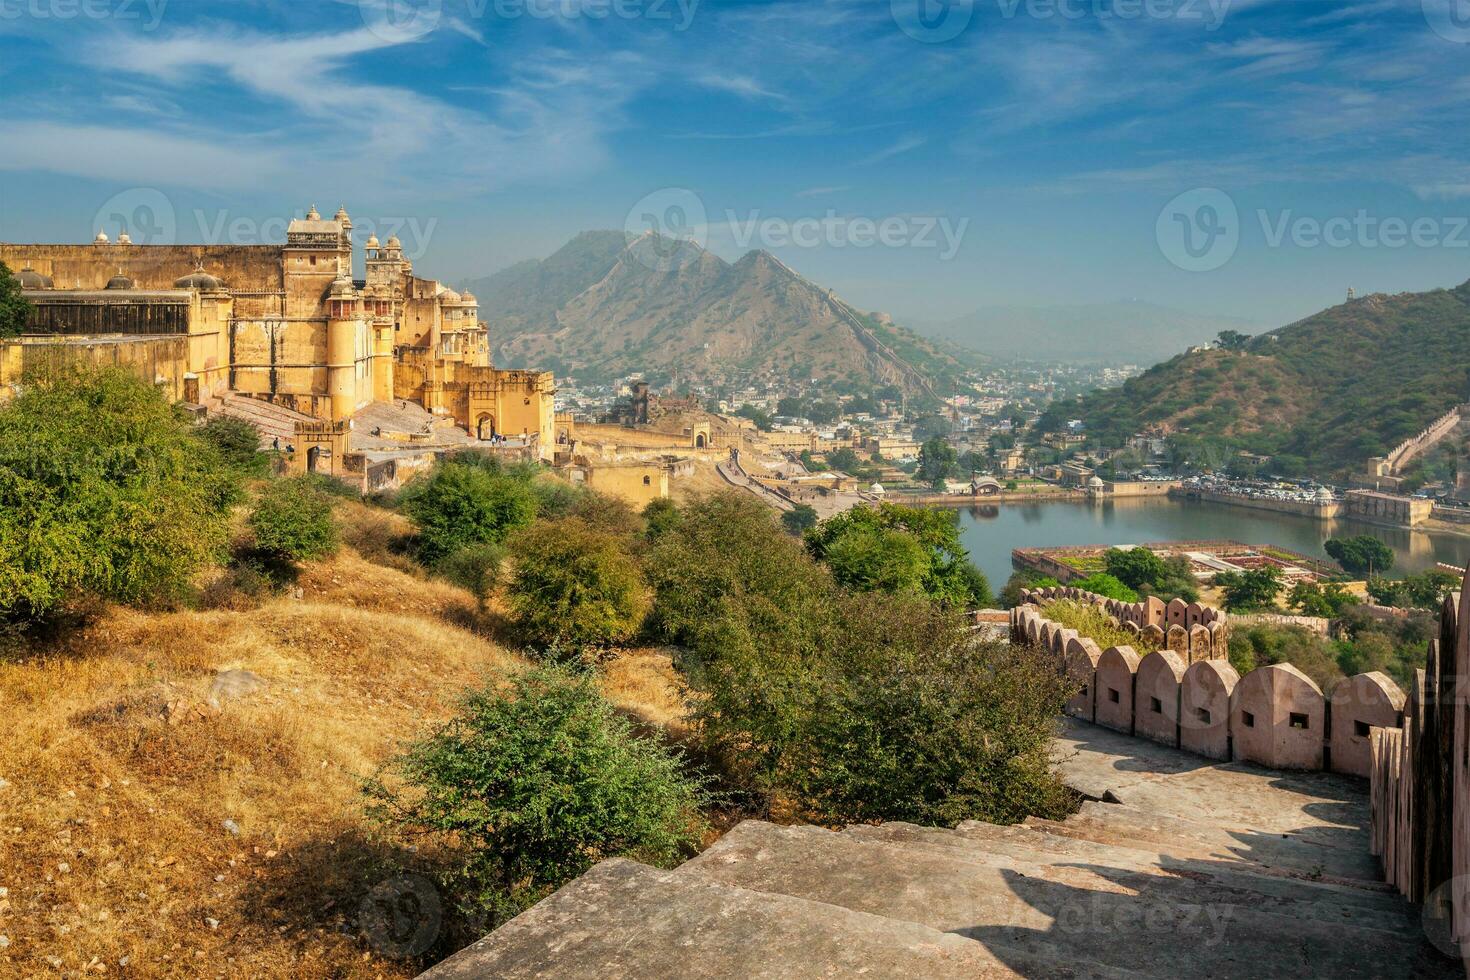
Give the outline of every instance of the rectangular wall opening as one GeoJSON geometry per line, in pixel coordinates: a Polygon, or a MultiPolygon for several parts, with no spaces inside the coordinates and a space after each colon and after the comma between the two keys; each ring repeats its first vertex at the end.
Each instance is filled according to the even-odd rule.
{"type": "Polygon", "coordinates": [[[1247,711],[1242,713],[1242,721],[1244,726],[1248,728],[1253,728],[1255,724],[1255,719],[1253,713],[1247,711]]]}
{"type": "Polygon", "coordinates": [[[1109,700],[1113,703],[1120,703],[1120,692],[1116,689],[1109,688],[1109,700]]]}
{"type": "Polygon", "coordinates": [[[1152,713],[1158,714],[1162,714],[1162,705],[1161,700],[1155,697],[1150,697],[1150,709],[1152,713]]]}
{"type": "Polygon", "coordinates": [[[1364,721],[1358,720],[1354,722],[1354,736],[1360,738],[1368,739],[1370,732],[1370,725],[1364,721]]]}
{"type": "Polygon", "coordinates": [[[1195,715],[1198,720],[1207,725],[1211,723],[1211,714],[1209,710],[1205,708],[1195,708],[1195,715]]]}
{"type": "Polygon", "coordinates": [[[1289,714],[1289,724],[1291,728],[1305,730],[1309,729],[1309,721],[1307,714],[1293,712],[1289,714]]]}

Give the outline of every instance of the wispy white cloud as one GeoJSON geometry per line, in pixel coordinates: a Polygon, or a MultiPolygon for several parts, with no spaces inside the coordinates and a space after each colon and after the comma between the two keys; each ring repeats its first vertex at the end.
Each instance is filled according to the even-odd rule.
{"type": "Polygon", "coordinates": [[[921,147],[927,143],[927,138],[916,135],[907,135],[855,162],[854,166],[867,166],[879,163],[921,147]]]}

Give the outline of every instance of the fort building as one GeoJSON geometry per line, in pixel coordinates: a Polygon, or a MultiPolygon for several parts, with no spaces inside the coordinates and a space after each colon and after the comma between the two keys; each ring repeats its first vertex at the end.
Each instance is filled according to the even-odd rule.
{"type": "Polygon", "coordinates": [[[326,220],[314,208],[289,223],[283,245],[145,245],[101,232],[90,245],[0,244],[0,260],[16,274],[32,310],[21,336],[0,344],[0,400],[9,396],[26,375],[80,365],[121,365],[135,371],[178,400],[213,412],[247,397],[299,416],[298,433],[334,442],[339,461],[351,447],[354,417],[373,404],[412,403],[483,441],[502,436],[549,459],[554,441],[554,380],[550,372],[497,370],[491,363],[488,332],[474,296],[416,275],[397,237],[363,242],[365,279],[354,279],[355,242],[346,208],[326,220]]]}

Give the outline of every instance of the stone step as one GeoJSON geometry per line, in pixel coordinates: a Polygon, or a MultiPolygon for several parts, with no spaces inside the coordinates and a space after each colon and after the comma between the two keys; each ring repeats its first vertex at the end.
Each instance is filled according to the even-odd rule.
{"type": "Polygon", "coordinates": [[[1419,938],[1409,939],[1385,931],[1346,931],[1343,926],[1223,903],[1189,903],[1137,892],[1087,868],[1036,866],[1032,875],[896,842],[864,840],[812,827],[784,827],[748,820],[676,872],[751,890],[783,894],[910,922],[965,936],[984,945],[1085,961],[1150,976],[1176,977],[1187,963],[1189,973],[1213,977],[1447,977],[1453,968],[1419,938]]]}
{"type": "Polygon", "coordinates": [[[1357,848],[1356,833],[1346,828],[1336,832],[1346,838],[1340,846],[1333,842],[1334,828],[1324,826],[1308,827],[1292,833],[1277,833],[1243,829],[1227,829],[1122,804],[1085,803],[1082,810],[1057,826],[1057,822],[1029,817],[1025,824],[1111,844],[1156,846],[1161,841],[1190,854],[1239,859],[1296,875],[1383,890],[1371,853],[1357,848]]]}
{"type": "Polygon", "coordinates": [[[429,980],[526,980],[600,980],[772,978],[865,976],[964,980],[1027,977],[1123,980],[1132,974],[1075,963],[1046,953],[1032,954],[994,949],[908,921],[894,920],[787,895],[769,894],[655,869],[628,860],[614,859],[604,862],[495,931],[422,975],[429,980]]]}
{"type": "Polygon", "coordinates": [[[957,834],[985,842],[1019,836],[1036,849],[1087,860],[1113,861],[1123,866],[1154,867],[1169,871],[1187,861],[1203,863],[1214,872],[1245,875],[1260,887],[1285,880],[1287,888],[1297,882],[1309,884],[1320,891],[1330,893],[1340,902],[1391,911],[1398,909],[1400,900],[1397,892],[1377,882],[1366,883],[1356,879],[1343,882],[1331,881],[1286,869],[1272,867],[1230,856],[1219,857],[1206,852],[1195,852],[1167,840],[1135,841],[1101,843],[1082,834],[1066,832],[1067,824],[1060,824],[1063,833],[1034,823],[1004,827],[966,820],[954,829],[957,834]]]}
{"type": "Polygon", "coordinates": [[[979,835],[902,823],[846,827],[842,834],[866,840],[889,841],[942,853],[957,853],[968,860],[1040,877],[1042,868],[1075,868],[1088,870],[1119,886],[1174,902],[1201,904],[1218,902],[1276,914],[1301,916],[1322,922],[1405,935],[1416,935],[1420,927],[1420,912],[1407,902],[1396,897],[1238,870],[1232,863],[1195,859],[1157,859],[1126,850],[1031,831],[1040,841],[998,836],[987,839],[979,835]],[[1049,841],[1071,846],[1050,847],[1049,841]]]}

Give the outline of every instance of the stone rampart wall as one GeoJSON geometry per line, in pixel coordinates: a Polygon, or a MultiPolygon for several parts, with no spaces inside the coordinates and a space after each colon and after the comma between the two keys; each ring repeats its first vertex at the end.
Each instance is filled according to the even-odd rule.
{"type": "Polygon", "coordinates": [[[1460,592],[1448,595],[1441,606],[1439,635],[1428,642],[1426,668],[1415,671],[1401,726],[1371,725],[1368,759],[1371,775],[1372,850],[1381,858],[1385,880],[1414,902],[1422,902],[1425,927],[1433,938],[1457,941],[1465,955],[1470,956],[1470,578],[1466,576],[1460,592]]]}
{"type": "Polygon", "coordinates": [[[1010,612],[1012,642],[1034,644],[1054,654],[1058,668],[1078,683],[1078,691],[1064,708],[1069,715],[1122,732],[1220,760],[1254,762],[1271,768],[1333,771],[1367,777],[1372,770],[1371,731],[1402,724],[1405,696],[1390,678],[1379,672],[1361,674],[1338,683],[1328,697],[1311,679],[1290,664],[1270,665],[1240,676],[1228,662],[1228,620],[1220,610],[1176,599],[1164,603],[1153,596],[1136,603],[1123,603],[1077,589],[1065,587],[1022,591],[1023,603],[1010,612]],[[1057,599],[1089,602],[1107,611],[1122,629],[1164,641],[1161,649],[1141,657],[1130,644],[1101,649],[1097,642],[1046,618],[1039,604],[1057,599]]]}

